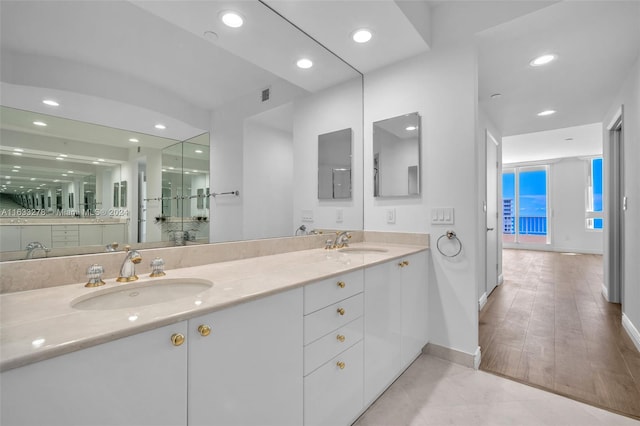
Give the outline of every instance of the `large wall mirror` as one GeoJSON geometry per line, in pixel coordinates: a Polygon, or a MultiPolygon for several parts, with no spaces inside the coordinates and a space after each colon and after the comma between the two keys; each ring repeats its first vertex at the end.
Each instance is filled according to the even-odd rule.
{"type": "Polygon", "coordinates": [[[362,76],[273,11],[265,1],[204,2],[200,1],[39,1],[3,0],[0,4],[0,102],[3,107],[1,172],[2,198],[21,206],[45,207],[50,232],[41,233],[32,219],[17,215],[0,217],[1,260],[85,253],[110,250],[112,241],[141,248],[167,245],[194,244],[292,236],[303,220],[309,228],[358,230],[363,228],[362,99],[362,76]],[[345,219],[336,222],[335,205],[318,200],[317,137],[340,129],[352,129],[351,191],[338,193],[345,219]],[[59,241],[57,227],[63,219],[87,226],[70,242],[59,241]],[[222,8],[239,11],[246,23],[240,28],[227,28],[218,18],[222,8]],[[81,123],[95,130],[58,134],[57,120],[81,123]],[[29,253],[24,243],[39,241],[51,250],[29,253]],[[295,66],[303,54],[314,63],[308,70],[295,66]],[[17,176],[26,176],[27,160],[32,163],[29,179],[16,188],[17,176]],[[21,115],[26,119],[19,129],[9,120],[21,115]],[[105,139],[96,139],[108,130],[114,132],[105,139]],[[11,248],[4,241],[20,241],[11,248]],[[38,128],[33,121],[47,122],[38,128]]]}
{"type": "Polygon", "coordinates": [[[421,138],[420,117],[417,112],[379,121],[373,123],[373,161],[374,197],[413,196],[420,196],[421,184],[420,186],[421,166],[420,162],[421,138]]]}

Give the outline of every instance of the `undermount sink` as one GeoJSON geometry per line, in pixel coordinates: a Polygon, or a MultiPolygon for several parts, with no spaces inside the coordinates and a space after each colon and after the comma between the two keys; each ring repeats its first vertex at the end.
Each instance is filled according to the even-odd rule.
{"type": "Polygon", "coordinates": [[[388,252],[388,250],[383,248],[375,247],[361,246],[363,247],[346,247],[338,250],[341,252],[358,254],[362,254],[381,253],[388,252]]]}
{"type": "Polygon", "coordinates": [[[194,296],[211,288],[214,284],[209,280],[190,278],[176,278],[174,279],[162,279],[130,284],[125,284],[103,289],[89,295],[79,297],[71,301],[72,308],[82,310],[106,310],[146,306],[171,301],[185,297],[194,296]]]}

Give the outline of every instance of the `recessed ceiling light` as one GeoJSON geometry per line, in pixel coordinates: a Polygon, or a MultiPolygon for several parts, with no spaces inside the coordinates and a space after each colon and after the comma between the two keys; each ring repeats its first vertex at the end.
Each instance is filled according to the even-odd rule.
{"type": "Polygon", "coordinates": [[[154,126],[157,129],[163,130],[166,129],[166,126],[160,123],[159,123],[154,126]]]}
{"type": "Polygon", "coordinates": [[[372,36],[372,34],[370,30],[366,29],[358,29],[352,34],[352,38],[355,42],[360,43],[365,43],[371,40],[372,36]]]}
{"type": "Polygon", "coordinates": [[[138,143],[139,141],[138,139],[134,138],[130,138],[129,141],[133,143],[138,143]]]}
{"type": "Polygon", "coordinates": [[[59,154],[60,157],[65,157],[65,158],[69,156],[66,154],[59,154]]]}
{"type": "Polygon", "coordinates": [[[72,174],[75,172],[71,170],[70,170],[66,173],[72,174]]]}
{"type": "Polygon", "coordinates": [[[548,116],[556,113],[556,111],[554,110],[545,110],[543,111],[538,113],[537,115],[540,116],[548,116]]]}
{"type": "Polygon", "coordinates": [[[20,152],[13,152],[13,155],[18,156],[22,156],[22,153],[20,152]]]}
{"type": "Polygon", "coordinates": [[[191,174],[187,171],[185,171],[185,174],[188,174],[186,175],[191,174]]]}
{"type": "Polygon", "coordinates": [[[19,148],[14,148],[13,151],[18,152],[24,152],[24,150],[19,148]]]}
{"type": "Polygon", "coordinates": [[[239,13],[232,11],[226,11],[221,13],[220,18],[225,25],[232,28],[238,28],[242,26],[244,22],[243,17],[239,13]]]}
{"type": "Polygon", "coordinates": [[[100,162],[104,162],[105,160],[101,158],[98,158],[99,163],[100,162]]]}
{"type": "Polygon", "coordinates": [[[406,127],[407,132],[408,131],[412,131],[417,129],[417,127],[415,126],[410,126],[406,127]]]}
{"type": "Polygon", "coordinates": [[[502,97],[502,94],[500,93],[495,93],[490,96],[491,99],[497,99],[502,97]]]}
{"type": "Polygon", "coordinates": [[[33,124],[37,126],[41,126],[42,127],[47,126],[47,124],[41,121],[34,121],[33,124]]]}
{"type": "Polygon", "coordinates": [[[56,179],[52,181],[55,183],[60,182],[58,181],[60,180],[56,179]]]}
{"type": "Polygon", "coordinates": [[[313,62],[310,59],[306,58],[302,58],[297,61],[297,66],[302,69],[308,69],[312,67],[313,66],[313,62]]]}
{"type": "Polygon", "coordinates": [[[64,158],[60,157],[56,157],[56,160],[64,160],[64,158]]]}
{"type": "Polygon", "coordinates": [[[14,173],[18,173],[18,170],[14,169],[12,169],[13,174],[14,173]]]}
{"type": "Polygon", "coordinates": [[[92,161],[92,164],[99,164],[99,162],[97,161],[92,161]]]}
{"type": "Polygon", "coordinates": [[[174,167],[169,167],[169,170],[174,170],[174,167]]]}
{"type": "Polygon", "coordinates": [[[41,102],[49,106],[53,106],[55,107],[59,106],[59,103],[53,100],[49,99],[46,99],[41,102]]]}
{"type": "Polygon", "coordinates": [[[195,152],[196,153],[200,154],[204,152],[203,151],[199,149],[196,149],[195,152]]]}
{"type": "Polygon", "coordinates": [[[197,173],[198,171],[194,169],[193,171],[192,169],[192,172],[197,173]]]}
{"type": "Polygon", "coordinates": [[[22,168],[20,167],[22,166],[16,166],[18,165],[14,166],[13,167],[13,168],[18,169],[22,168]]]}
{"type": "Polygon", "coordinates": [[[30,181],[34,181],[37,179],[35,178],[30,178],[30,181]]]}
{"type": "Polygon", "coordinates": [[[545,65],[551,62],[556,59],[556,55],[550,54],[545,54],[534,59],[529,62],[530,65],[535,67],[545,65]]]}
{"type": "Polygon", "coordinates": [[[62,175],[63,177],[67,177],[68,175],[64,173],[62,175]]]}

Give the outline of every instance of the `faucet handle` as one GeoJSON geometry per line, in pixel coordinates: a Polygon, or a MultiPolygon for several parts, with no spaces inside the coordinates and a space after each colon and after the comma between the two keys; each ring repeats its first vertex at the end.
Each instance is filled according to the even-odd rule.
{"type": "Polygon", "coordinates": [[[96,287],[104,285],[105,283],[101,278],[104,271],[104,267],[98,264],[92,264],[87,270],[87,276],[89,277],[89,281],[85,285],[85,287],[96,287]]]}
{"type": "Polygon", "coordinates": [[[150,277],[158,277],[166,275],[164,271],[164,267],[165,263],[163,259],[159,257],[155,257],[150,263],[151,268],[151,272],[150,277]]]}

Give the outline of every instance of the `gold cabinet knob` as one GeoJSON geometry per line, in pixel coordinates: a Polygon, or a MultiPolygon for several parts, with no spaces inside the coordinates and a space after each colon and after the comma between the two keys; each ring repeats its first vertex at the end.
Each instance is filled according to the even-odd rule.
{"type": "Polygon", "coordinates": [[[203,324],[201,324],[202,325],[199,325],[197,331],[198,329],[199,334],[204,337],[208,336],[211,332],[211,327],[207,325],[203,324]]]}
{"type": "Polygon", "coordinates": [[[406,261],[401,262],[405,265],[403,266],[407,266],[410,264],[408,263],[410,262],[406,261]]]}
{"type": "Polygon", "coordinates": [[[183,334],[179,333],[174,333],[171,337],[171,341],[174,346],[179,346],[183,344],[185,340],[185,338],[183,334]]]}
{"type": "Polygon", "coordinates": [[[345,341],[345,336],[340,334],[339,333],[336,337],[338,341],[343,342],[345,341]]]}
{"type": "Polygon", "coordinates": [[[404,267],[404,265],[405,267],[404,262],[401,262],[399,263],[398,264],[399,267],[404,267]]]}
{"type": "Polygon", "coordinates": [[[336,364],[340,369],[344,369],[346,365],[344,362],[340,361],[339,360],[336,364]]]}
{"type": "Polygon", "coordinates": [[[346,284],[345,282],[341,281],[340,280],[337,284],[338,287],[341,288],[345,288],[346,284]]]}
{"type": "Polygon", "coordinates": [[[338,308],[337,311],[338,314],[339,312],[339,315],[343,316],[345,313],[345,309],[343,308],[338,308]]]}

